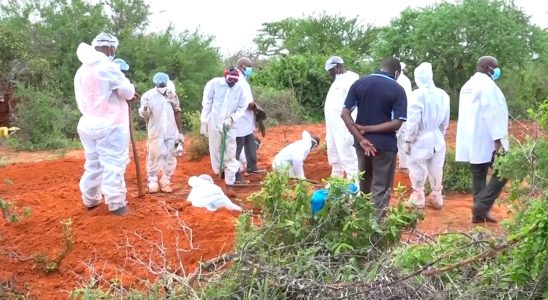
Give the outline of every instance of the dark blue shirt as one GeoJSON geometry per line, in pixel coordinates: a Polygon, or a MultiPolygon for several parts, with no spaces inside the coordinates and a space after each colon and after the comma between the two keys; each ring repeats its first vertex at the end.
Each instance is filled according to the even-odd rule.
{"type": "MultiPolygon", "coordinates": [[[[354,83],[350,88],[344,106],[350,110],[357,108],[357,113],[356,124],[361,125],[378,125],[396,119],[406,121],[407,107],[407,99],[404,89],[395,81],[393,76],[385,72],[379,71],[361,78],[354,83]]],[[[366,133],[363,137],[372,142],[377,150],[393,152],[397,152],[397,139],[394,131],[389,133],[366,133]]],[[[357,142],[355,146],[359,147],[357,142]]]]}

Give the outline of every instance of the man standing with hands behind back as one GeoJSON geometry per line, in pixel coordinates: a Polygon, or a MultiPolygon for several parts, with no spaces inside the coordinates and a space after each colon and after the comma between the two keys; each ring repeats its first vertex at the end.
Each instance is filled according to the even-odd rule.
{"type": "Polygon", "coordinates": [[[361,78],[352,85],[348,93],[341,116],[354,137],[359,169],[360,173],[365,171],[365,178],[360,180],[360,191],[366,193],[371,193],[373,205],[378,211],[379,219],[384,216],[389,203],[394,176],[396,162],[397,146],[396,132],[406,119],[407,107],[407,99],[404,89],[396,81],[401,72],[400,61],[392,56],[383,60],[380,71],[361,78]],[[351,112],[357,107],[358,111],[356,122],[352,121],[351,112]]]}

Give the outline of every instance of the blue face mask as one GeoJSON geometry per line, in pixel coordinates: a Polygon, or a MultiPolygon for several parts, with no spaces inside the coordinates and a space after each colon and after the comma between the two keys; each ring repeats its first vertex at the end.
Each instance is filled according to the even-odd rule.
{"type": "Polygon", "coordinates": [[[491,69],[493,70],[493,73],[490,74],[490,76],[494,81],[496,80],[501,76],[501,72],[500,68],[496,67],[498,68],[491,69]]]}
{"type": "Polygon", "coordinates": [[[244,74],[246,77],[247,78],[251,77],[252,73],[253,75],[253,71],[252,67],[246,67],[245,72],[244,70],[244,74]]]}

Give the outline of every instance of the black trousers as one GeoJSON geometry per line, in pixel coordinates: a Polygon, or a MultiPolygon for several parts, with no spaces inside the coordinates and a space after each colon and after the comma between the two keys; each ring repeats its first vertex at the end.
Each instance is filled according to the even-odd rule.
{"type": "Polygon", "coordinates": [[[242,150],[242,148],[245,152],[247,162],[247,166],[246,171],[248,172],[252,172],[257,170],[257,156],[256,152],[257,148],[255,137],[254,133],[243,137],[237,137],[236,142],[237,146],[236,151],[236,158],[239,160],[242,150]]]}
{"type": "Polygon", "coordinates": [[[473,179],[472,187],[473,193],[473,203],[472,216],[475,217],[482,218],[487,216],[495,201],[498,197],[507,181],[508,180],[500,177],[494,172],[488,183],[486,182],[488,170],[492,165],[492,163],[486,163],[482,164],[471,164],[470,167],[473,179]]]}
{"type": "Polygon", "coordinates": [[[396,152],[378,151],[375,156],[365,156],[363,149],[360,147],[356,149],[358,161],[358,166],[360,173],[365,172],[362,178],[360,178],[360,191],[364,193],[371,193],[372,204],[378,211],[378,217],[380,218],[384,217],[390,200],[394,177],[396,162],[396,152]]]}

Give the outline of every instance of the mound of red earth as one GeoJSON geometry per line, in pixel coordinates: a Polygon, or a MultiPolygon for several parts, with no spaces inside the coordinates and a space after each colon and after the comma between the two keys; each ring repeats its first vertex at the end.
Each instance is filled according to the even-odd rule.
{"type": "MultiPolygon", "coordinates": [[[[198,161],[190,161],[186,155],[181,157],[173,180],[175,193],[147,195],[142,198],[138,197],[134,163],[129,164],[126,174],[130,215],[122,217],[110,216],[105,205],[91,211],[85,210],[82,204],[78,185],[83,169],[83,154],[80,150],[71,152],[58,159],[35,162],[42,157],[51,158],[51,153],[44,154],[15,152],[0,148],[0,159],[16,162],[0,168],[0,198],[14,202],[18,208],[31,207],[32,215],[18,223],[7,223],[2,220],[0,226],[0,285],[9,283],[13,287],[40,299],[66,299],[71,291],[88,282],[93,275],[102,279],[101,283],[118,282],[126,288],[143,286],[146,280],[153,281],[161,269],[178,270],[180,276],[196,270],[199,261],[211,259],[234,249],[235,221],[240,213],[223,209],[213,212],[191,206],[186,200],[190,188],[187,183],[190,176],[202,174],[212,174],[209,157],[205,157],[198,161]],[[69,217],[72,221],[74,248],[62,261],[57,271],[47,274],[35,266],[32,259],[26,259],[41,252],[52,258],[62,249],[64,242],[61,222],[69,217]]],[[[471,195],[452,194],[446,196],[445,208],[440,211],[425,209],[426,216],[418,228],[427,233],[468,230],[473,227],[470,221],[471,195]]],[[[300,138],[303,128],[319,136],[325,141],[325,129],[323,125],[282,126],[268,129],[259,152],[259,166],[270,169],[273,156],[284,146],[300,138]]],[[[305,163],[305,173],[310,180],[320,180],[329,176],[330,171],[325,150],[311,152],[305,163]]],[[[245,200],[248,195],[258,190],[261,186],[235,187],[235,195],[231,198],[246,209],[251,209],[253,205],[245,200]]],[[[397,172],[395,183],[409,186],[408,174],[397,172]]],[[[493,211],[495,217],[499,219],[507,218],[508,214],[506,209],[496,206],[493,211]]],[[[145,142],[139,142],[140,163],[144,171],[145,161],[145,142]]],[[[530,129],[514,124],[513,134],[520,137],[530,129]]],[[[448,144],[454,145],[455,127],[453,123],[447,135],[448,144]]],[[[263,175],[254,175],[247,178],[259,184],[263,175]]],[[[498,225],[488,225],[493,229],[498,229],[498,225]]],[[[223,187],[225,183],[216,182],[223,187]]]]}

